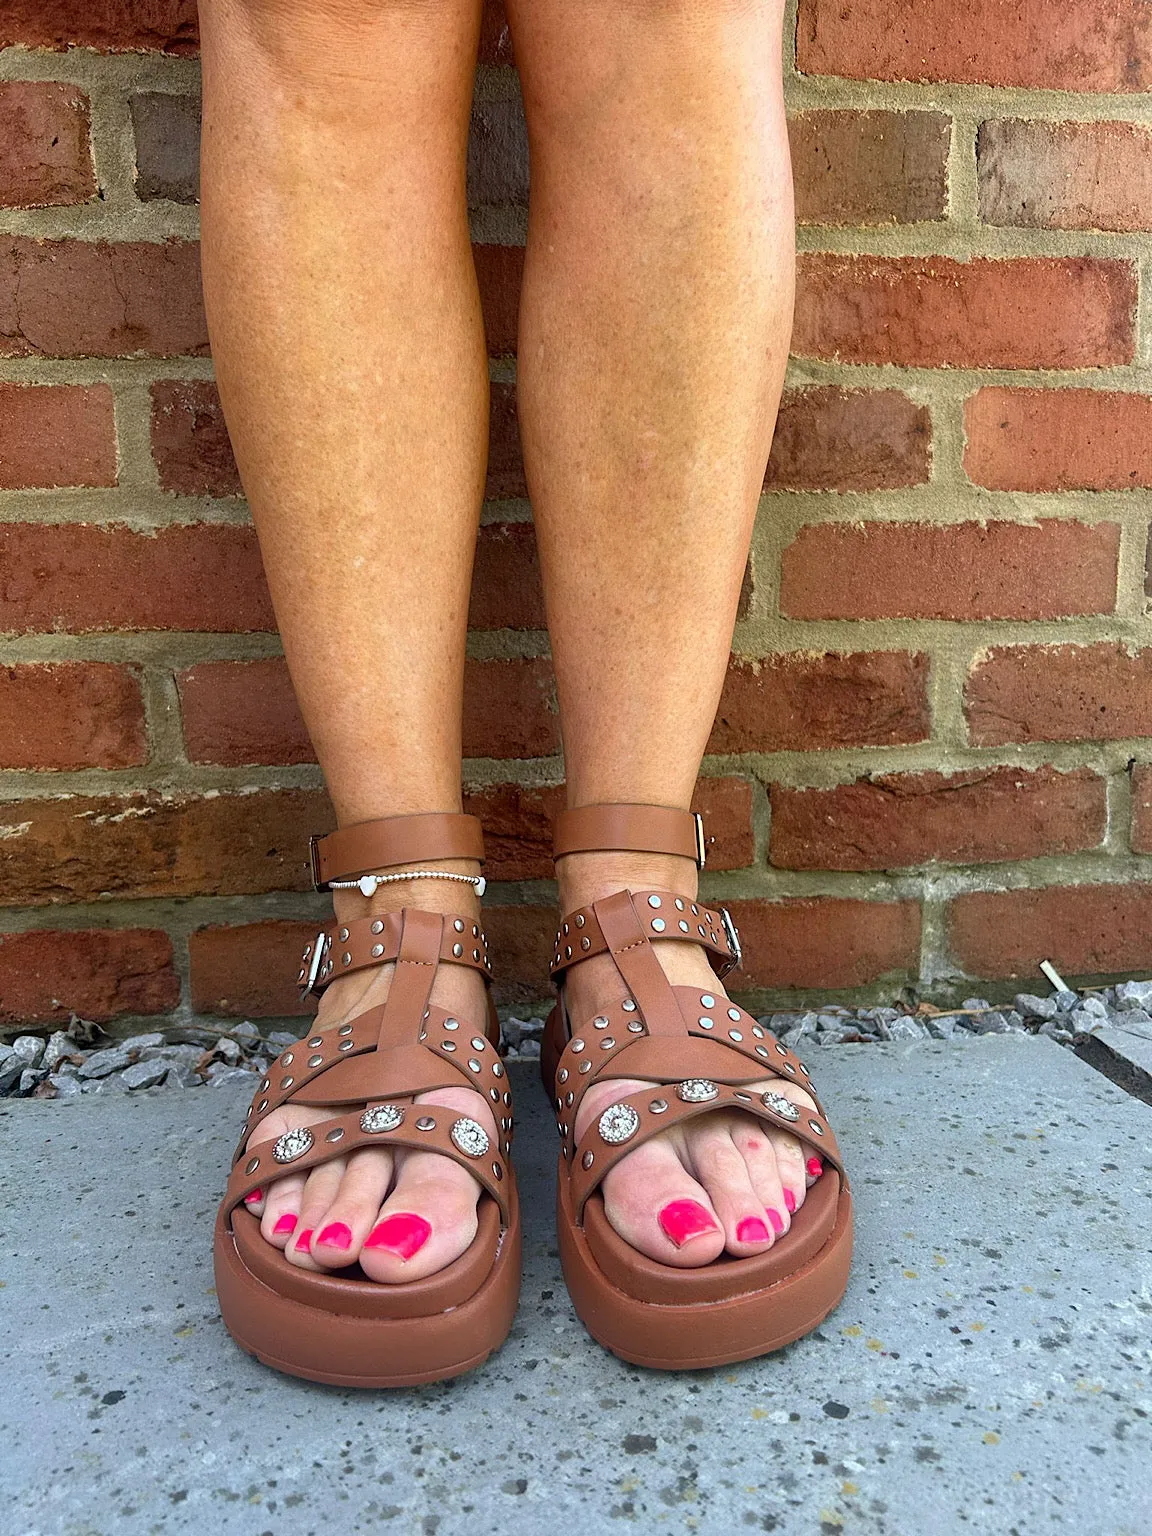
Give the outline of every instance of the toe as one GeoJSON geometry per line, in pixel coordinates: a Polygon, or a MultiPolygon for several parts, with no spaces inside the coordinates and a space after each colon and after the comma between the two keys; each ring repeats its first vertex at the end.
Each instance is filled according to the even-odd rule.
{"type": "MultiPolygon", "coordinates": [[[[711,1200],[724,1229],[726,1249],[736,1257],[764,1251],[783,1228],[781,1212],[783,1205],[782,1192],[777,1182],[774,1202],[765,1199],[762,1190],[754,1186],[747,1158],[756,1155],[755,1150],[743,1151],[734,1137],[743,1134],[743,1128],[735,1116],[709,1115],[689,1124],[688,1135],[692,1163],[711,1200]]],[[[773,1169],[776,1160],[769,1154],[773,1169]]]]}
{"type": "Polygon", "coordinates": [[[310,1248],[311,1257],[324,1268],[340,1268],[355,1262],[388,1191],[393,1171],[393,1158],[390,1151],[367,1149],[354,1152],[346,1160],[346,1168],[329,1206],[316,1217],[310,1248]]]}
{"type": "Polygon", "coordinates": [[[733,1140],[744,1163],[747,1176],[772,1234],[772,1240],[788,1228],[791,1215],[798,1203],[793,1185],[782,1176],[773,1132],[761,1123],[742,1116],[740,1121],[733,1129],[733,1140]]]}
{"type": "Polygon", "coordinates": [[[375,1210],[359,1254],[362,1269],[375,1280],[391,1283],[416,1280],[437,1271],[458,1258],[469,1246],[477,1233],[476,1205],[480,1187],[472,1175],[450,1158],[430,1153],[415,1153],[404,1158],[392,1195],[375,1210]]]}
{"type": "Polygon", "coordinates": [[[285,1247],[285,1255],[290,1261],[302,1267],[316,1270],[322,1267],[313,1256],[311,1250],[320,1221],[337,1196],[348,1160],[342,1157],[317,1165],[307,1174],[300,1202],[300,1209],[297,1224],[285,1247]]]}
{"type": "Polygon", "coordinates": [[[668,1139],[661,1137],[635,1149],[608,1172],[602,1186],[606,1217],[613,1228],[627,1243],[655,1260],[677,1267],[696,1267],[710,1262],[724,1250],[725,1233],[705,1187],[692,1176],[668,1139]]]}
{"type": "Polygon", "coordinates": [[[276,1181],[267,1189],[261,1209],[261,1231],[264,1238],[273,1245],[284,1250],[296,1228],[306,1180],[304,1175],[292,1175],[276,1181]]]}

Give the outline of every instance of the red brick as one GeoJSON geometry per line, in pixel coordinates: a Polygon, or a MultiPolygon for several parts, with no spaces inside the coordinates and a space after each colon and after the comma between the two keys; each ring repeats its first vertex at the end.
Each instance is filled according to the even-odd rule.
{"type": "Polygon", "coordinates": [[[754,900],[730,902],[729,909],[740,933],[744,957],[741,971],[731,979],[735,987],[809,990],[858,987],[888,976],[919,972],[920,908],[915,902],[887,903],[835,898],[814,898],[778,901],[754,900]]]}
{"type": "Polygon", "coordinates": [[[927,407],[919,406],[899,390],[844,389],[833,385],[786,391],[781,401],[764,485],[766,490],[832,490],[844,492],[903,488],[928,482],[931,459],[931,417],[927,407]]]}
{"type": "Polygon", "coordinates": [[[151,446],[162,489],[179,494],[227,497],[243,493],[215,383],[209,381],[162,380],[151,385],[151,446]]]}
{"type": "Polygon", "coordinates": [[[503,0],[485,0],[482,14],[479,53],[480,62],[487,64],[510,64],[512,60],[512,41],[503,0]]]}
{"type": "Polygon", "coordinates": [[[504,905],[484,908],[484,927],[488,939],[494,978],[493,992],[497,1002],[510,1005],[544,999],[552,995],[549,967],[553,952],[557,920],[556,909],[551,906],[504,905]]]}
{"type": "Polygon", "coordinates": [[[136,50],[154,50],[180,55],[195,54],[198,44],[196,0],[6,0],[0,20],[0,46],[18,45],[61,50],[74,45],[109,52],[136,50]]]}
{"type": "Polygon", "coordinates": [[[791,349],[797,356],[827,358],[846,363],[932,367],[1077,368],[1112,366],[1133,360],[1135,339],[1136,273],[1131,262],[1082,257],[953,260],[945,257],[890,257],[811,253],[799,256],[796,313],[791,349]]]}
{"type": "Polygon", "coordinates": [[[1133,850],[1138,853],[1152,852],[1152,768],[1147,764],[1138,764],[1133,766],[1131,777],[1132,810],[1131,821],[1131,843],[1133,850]]]}
{"type": "MultiPolygon", "coordinates": [[[[486,850],[485,874],[492,880],[513,881],[552,878],[552,826],[565,801],[563,785],[538,787],[504,783],[476,787],[465,792],[464,809],[484,821],[486,850]]],[[[698,784],[692,807],[703,815],[707,850],[707,864],[710,871],[745,868],[755,860],[752,824],[752,787],[748,781],[735,777],[703,778],[698,784]]]]}
{"type": "Polygon", "coordinates": [[[1152,968],[1152,884],[1133,883],[967,893],[952,900],[946,919],[951,956],[966,974],[979,978],[1041,980],[1039,961],[1047,958],[1066,980],[1121,974],[1147,974],[1152,968]]]}
{"type": "Polygon", "coordinates": [[[475,629],[542,629],[546,623],[534,529],[531,523],[496,523],[480,527],[472,584],[469,626],[475,629]]]}
{"type": "Polygon", "coordinates": [[[987,747],[1035,741],[1107,741],[1152,735],[1152,649],[1128,649],[1121,641],[1086,645],[1014,646],[989,648],[975,664],[966,683],[965,706],[971,742],[987,747]]]}
{"type": "Polygon", "coordinates": [[[473,249],[484,319],[489,355],[497,356],[514,354],[516,350],[519,301],[524,261],[524,248],[516,246],[490,245],[474,245],[473,249]]]}
{"type": "Polygon", "coordinates": [[[326,794],[317,790],[262,790],[244,793],[151,792],[120,795],[76,796],[5,802],[0,807],[0,834],[7,856],[0,864],[0,904],[35,906],[102,899],[249,894],[280,890],[299,891],[312,888],[307,863],[308,833],[329,831],[335,823],[326,794]]]}
{"type": "Polygon", "coordinates": [[[109,663],[80,661],[0,666],[0,767],[8,769],[80,769],[89,767],[111,769],[142,765],[147,759],[147,740],[138,669],[109,663]]]}
{"type": "Polygon", "coordinates": [[[1118,490],[1152,487],[1152,396],[1086,389],[1015,389],[987,387],[970,397],[965,406],[966,443],[963,466],[972,481],[992,489],[1025,491],[1118,490]]]}
{"type": "Polygon", "coordinates": [[[801,72],[867,79],[958,82],[1085,92],[1136,92],[1152,87],[1152,16],[1143,0],[1079,0],[1072,6],[1048,0],[898,0],[801,0],[797,30],[797,62],[801,72]]]}
{"type": "Polygon", "coordinates": [[[117,484],[117,450],[112,391],[107,384],[34,386],[0,381],[0,489],[31,489],[69,486],[106,487],[117,484]]]}
{"type": "Polygon", "coordinates": [[[527,494],[522,458],[515,385],[495,381],[490,387],[489,450],[485,495],[488,500],[524,498],[527,494]]]}
{"type": "Polygon", "coordinates": [[[69,205],[85,202],[96,195],[97,187],[89,138],[90,115],[88,98],[82,90],[65,82],[7,81],[0,85],[0,207],[39,207],[69,205]]]}
{"type": "Polygon", "coordinates": [[[316,762],[314,749],[299,709],[285,662],[280,657],[241,662],[204,662],[176,674],[181,707],[186,753],[191,762],[229,766],[256,764],[285,765],[316,762]]]}
{"type": "Polygon", "coordinates": [[[247,1018],[294,1017],[315,1014],[317,1003],[313,997],[301,1003],[297,978],[304,945],[316,937],[317,923],[275,920],[237,925],[211,925],[194,930],[189,938],[191,1005],[197,1013],[247,1018]]]}
{"type": "Polygon", "coordinates": [[[947,167],[952,129],[948,116],[933,112],[819,110],[790,117],[788,128],[794,182],[797,222],[803,225],[879,225],[944,219],[947,213],[947,167]]]}
{"type": "Polygon", "coordinates": [[[170,241],[165,243],[64,240],[41,241],[13,235],[0,237],[0,356],[103,357],[207,355],[208,340],[201,298],[198,246],[192,242],[170,241]]]}
{"type": "Polygon", "coordinates": [[[39,930],[0,934],[0,1024],[19,1027],[65,1025],[73,1012],[91,1021],[105,1022],[121,1015],[161,1015],[178,1006],[180,991],[170,937],[161,930],[137,929],[39,930]]]}
{"type": "Polygon", "coordinates": [[[550,756],[561,750],[551,665],[546,658],[466,660],[463,717],[463,749],[465,757],[522,758],[550,756]]]}
{"type": "Polygon", "coordinates": [[[949,775],[930,772],[877,775],[825,790],[771,786],[770,863],[793,869],[882,870],[935,862],[966,864],[1036,858],[1098,847],[1106,831],[1106,782],[1088,767],[1062,774],[1047,766],[1034,770],[1005,767],[979,768],[949,775]]]}
{"type": "Polygon", "coordinates": [[[1118,523],[1086,524],[1052,519],[1028,525],[1007,522],[936,524],[884,520],[865,524],[825,523],[803,527],[782,556],[781,612],[791,618],[819,618],[1043,619],[1114,611],[1120,531],[1118,523]]]}
{"type": "Polygon", "coordinates": [[[927,696],[928,660],[925,655],[902,652],[851,653],[797,652],[755,658],[734,658],[730,665],[708,751],[717,754],[803,750],[852,746],[904,744],[928,739],[931,730],[927,696]]]}
{"type": "Polygon", "coordinates": [[[0,524],[0,632],[183,630],[232,633],[276,628],[254,531],[248,527],[202,523],[169,527],[141,534],[121,525],[71,524],[0,524]]]}
{"type": "Polygon", "coordinates": [[[1040,228],[1134,231],[1152,229],[1152,129],[1134,122],[1063,122],[999,120],[982,123],[977,140],[980,216],[988,224],[1040,228]]]}

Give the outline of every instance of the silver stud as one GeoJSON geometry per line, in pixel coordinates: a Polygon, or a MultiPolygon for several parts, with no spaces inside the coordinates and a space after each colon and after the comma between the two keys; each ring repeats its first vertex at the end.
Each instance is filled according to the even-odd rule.
{"type": "Polygon", "coordinates": [[[423,1116],[415,1121],[416,1129],[425,1132],[435,1129],[436,1122],[434,1118],[429,1116],[423,1116]]]}
{"type": "Polygon", "coordinates": [[[267,1076],[262,1082],[260,1092],[267,1092],[270,1087],[270,1080],[267,1076]]]}
{"type": "Polygon", "coordinates": [[[346,966],[350,964],[352,958],[350,952],[345,951],[342,957],[342,963],[346,966]]]}
{"type": "Polygon", "coordinates": [[[655,909],[659,909],[662,905],[662,901],[660,897],[656,895],[651,895],[647,898],[649,906],[655,909]]]}
{"type": "Polygon", "coordinates": [[[565,953],[565,958],[571,958],[573,952],[571,945],[566,946],[565,953]]]}
{"type": "Polygon", "coordinates": [[[644,1032],[644,1025],[638,1020],[630,1021],[627,1028],[630,1033],[639,1034],[644,1032]]]}
{"type": "Polygon", "coordinates": [[[601,1049],[605,1050],[609,1050],[615,1047],[616,1043],[614,1037],[609,1036],[605,1036],[600,1042],[601,1049]]]}
{"type": "Polygon", "coordinates": [[[661,1114],[667,1111],[668,1107],[668,1100],[661,1098],[656,1098],[650,1102],[648,1108],[651,1113],[657,1115],[661,1114]]]}
{"type": "Polygon", "coordinates": [[[379,933],[383,931],[384,924],[382,919],[375,919],[371,924],[371,933],[379,933]]]}
{"type": "Polygon", "coordinates": [[[292,1086],[294,1082],[294,1078],[290,1075],[281,1078],[280,1087],[283,1090],[292,1086]]]}
{"type": "Polygon", "coordinates": [[[677,1086],[677,1096],[685,1103],[698,1103],[710,1101],[718,1096],[719,1092],[718,1084],[710,1080],[699,1078],[684,1080],[677,1086]]]}
{"type": "Polygon", "coordinates": [[[335,1143],[343,1139],[345,1133],[343,1128],[336,1127],[326,1133],[326,1141],[330,1143],[335,1143]]]}
{"type": "Polygon", "coordinates": [[[704,1029],[709,1030],[714,1027],[714,1021],[711,1017],[705,1016],[701,1016],[698,1020],[699,1026],[704,1029]]]}
{"type": "Polygon", "coordinates": [[[455,1052],[456,1048],[456,1042],[449,1040],[445,1040],[441,1042],[442,1050],[449,1053],[455,1052]]]}
{"type": "Polygon", "coordinates": [[[341,942],[345,942],[349,937],[349,931],[347,927],[342,927],[339,931],[339,938],[341,942]]]}
{"type": "Polygon", "coordinates": [[[498,1078],[504,1076],[504,1066],[498,1061],[494,1062],[491,1070],[493,1075],[498,1078]]]}
{"type": "Polygon", "coordinates": [[[784,1067],[787,1072],[795,1076],[796,1069],[791,1063],[785,1061],[784,1067]]]}
{"type": "Polygon", "coordinates": [[[686,933],[690,933],[690,926],[686,920],[681,919],[678,923],[678,927],[681,932],[686,933]]]}
{"type": "Polygon", "coordinates": [[[731,1028],[728,1032],[729,1038],[735,1042],[742,1042],[743,1038],[743,1034],[739,1031],[731,1028]]]}
{"type": "Polygon", "coordinates": [[[570,1041],[570,1049],[575,1054],[581,1053],[585,1048],[585,1044],[582,1039],[577,1038],[570,1041]]]}
{"type": "Polygon", "coordinates": [[[666,926],[665,921],[661,918],[656,918],[651,921],[651,927],[655,932],[660,933],[664,932],[666,926]]]}
{"type": "Polygon", "coordinates": [[[581,1075],[590,1071],[592,1066],[591,1061],[586,1059],[579,1064],[578,1070],[581,1075]]]}
{"type": "Polygon", "coordinates": [[[480,931],[478,925],[473,924],[472,929],[472,936],[478,938],[480,935],[480,931]]]}
{"type": "Polygon", "coordinates": [[[308,1047],[312,1049],[320,1048],[323,1044],[323,1038],[318,1035],[310,1038],[307,1042],[308,1047]]]}
{"type": "Polygon", "coordinates": [[[567,1107],[571,1107],[574,1101],[574,1094],[570,1089],[565,1096],[565,1103],[567,1107]]]}
{"type": "Polygon", "coordinates": [[[492,1165],[493,1174],[497,1181],[501,1181],[503,1177],[503,1171],[501,1165],[494,1161],[492,1165]]]}
{"type": "Polygon", "coordinates": [[[281,1062],[285,1067],[291,1064],[294,1058],[293,1053],[290,1051],[282,1055],[281,1062]]]}
{"type": "Polygon", "coordinates": [[[751,1103],[751,1096],[745,1092],[734,1090],[734,1097],[738,1100],[745,1103],[751,1103]]]}
{"type": "Polygon", "coordinates": [[[773,1090],[769,1090],[761,1093],[761,1101],[765,1107],[773,1111],[788,1121],[794,1122],[800,1118],[800,1109],[783,1095],[773,1090]]]}
{"type": "Polygon", "coordinates": [[[479,1157],[487,1153],[490,1143],[488,1134],[478,1122],[468,1117],[461,1117],[454,1122],[450,1133],[451,1139],[455,1146],[466,1155],[473,1157],[479,1157]]]}
{"type": "Polygon", "coordinates": [[[306,1154],[314,1145],[314,1137],[312,1131],[305,1127],[290,1130],[282,1134],[273,1145],[272,1154],[275,1161],[282,1164],[291,1162],[306,1154]]]}
{"type": "Polygon", "coordinates": [[[733,1008],[728,1008],[728,1017],[734,1021],[738,1021],[741,1016],[739,1009],[733,1008]]]}
{"type": "Polygon", "coordinates": [[[482,1070],[481,1062],[471,1057],[467,1063],[469,1070],[478,1075],[482,1070]]]}
{"type": "Polygon", "coordinates": [[[593,1022],[593,1027],[598,1030],[608,1029],[609,1021],[606,1016],[597,1016],[593,1022]]]}
{"type": "Polygon", "coordinates": [[[561,1083],[566,1082],[569,1076],[569,1072],[567,1068],[561,1068],[557,1075],[557,1080],[561,1083]]]}
{"type": "Polygon", "coordinates": [[[478,962],[481,960],[480,950],[474,948],[472,952],[473,961],[478,962]]]}
{"type": "Polygon", "coordinates": [[[443,1022],[443,1028],[448,1031],[456,1031],[459,1027],[459,1022],[456,1018],[448,1017],[443,1022]]]}
{"type": "Polygon", "coordinates": [[[703,938],[707,937],[706,932],[704,926],[698,924],[698,929],[699,935],[703,938]]]}
{"type": "Polygon", "coordinates": [[[351,1023],[347,1023],[340,1026],[338,1033],[342,1036],[346,1036],[351,1034],[353,1030],[353,1026],[351,1023]]]}
{"type": "Polygon", "coordinates": [[[777,1053],[782,1056],[787,1056],[787,1048],[777,1042],[776,1047],[777,1053]]]}
{"type": "Polygon", "coordinates": [[[766,1048],[762,1046],[755,1046],[755,1053],[761,1057],[767,1059],[769,1054],[766,1048]]]}
{"type": "Polygon", "coordinates": [[[822,1136],[824,1133],[823,1127],[819,1123],[814,1120],[809,1120],[809,1126],[815,1133],[822,1136]]]}
{"type": "Polygon", "coordinates": [[[585,916],[581,913],[576,916],[575,921],[576,928],[583,927],[585,923],[585,916]]]}
{"type": "Polygon", "coordinates": [[[500,1101],[500,1092],[495,1088],[491,1088],[489,1091],[489,1095],[493,1102],[498,1104],[500,1101]]]}
{"type": "Polygon", "coordinates": [[[307,1063],[310,1069],[320,1066],[323,1062],[323,1056],[318,1054],[309,1058],[307,1063]]]}
{"type": "Polygon", "coordinates": [[[482,1038],[474,1037],[470,1043],[473,1050],[480,1052],[484,1051],[486,1047],[486,1041],[482,1038]]]}
{"type": "Polygon", "coordinates": [[[566,937],[569,932],[569,926],[567,922],[563,922],[563,933],[566,937]]]}
{"type": "Polygon", "coordinates": [[[506,1105],[511,1106],[512,1102],[512,1094],[508,1091],[504,1091],[503,1098],[506,1105]]]}
{"type": "Polygon", "coordinates": [[[372,946],[370,953],[372,957],[378,957],[384,954],[384,945],[377,943],[372,946]]]}
{"type": "Polygon", "coordinates": [[[456,932],[464,932],[465,925],[462,919],[456,918],[453,925],[456,932]]]}
{"type": "Polygon", "coordinates": [[[603,1112],[598,1121],[599,1134],[604,1141],[613,1145],[623,1144],[637,1132],[640,1123],[638,1113],[632,1106],[625,1103],[620,1103],[611,1106],[603,1112]]]}
{"type": "Polygon", "coordinates": [[[394,1104],[383,1104],[368,1108],[360,1118],[360,1128],[367,1133],[381,1133],[394,1130],[400,1126],[404,1117],[404,1109],[394,1104]]]}
{"type": "Polygon", "coordinates": [[[763,1040],[764,1036],[764,1030],[758,1025],[754,1024],[752,1027],[752,1033],[755,1038],[763,1040]]]}
{"type": "Polygon", "coordinates": [[[267,1098],[263,1098],[257,1106],[257,1112],[261,1113],[266,1110],[269,1102],[267,1098]]]}
{"type": "Polygon", "coordinates": [[[708,1010],[715,1006],[716,1000],[713,995],[705,993],[701,995],[700,1001],[702,1006],[708,1010]]]}
{"type": "Polygon", "coordinates": [[[255,1172],[259,1166],[260,1160],[258,1156],[251,1158],[245,1168],[245,1174],[250,1175],[255,1172]]]}
{"type": "Polygon", "coordinates": [[[697,905],[694,902],[691,906],[691,911],[694,916],[698,915],[699,909],[697,905]]]}
{"type": "Polygon", "coordinates": [[[590,1149],[583,1154],[581,1161],[583,1169],[587,1170],[592,1167],[594,1160],[594,1154],[590,1149]]]}
{"type": "Polygon", "coordinates": [[[581,938],[581,948],[589,951],[591,943],[590,937],[586,935],[581,938]]]}
{"type": "Polygon", "coordinates": [[[624,1011],[629,1012],[634,1012],[638,1008],[636,1003],[633,999],[629,998],[624,1000],[621,1006],[624,1011]]]}
{"type": "Polygon", "coordinates": [[[686,910],[684,900],[678,897],[674,899],[677,910],[682,911],[686,910]]]}
{"type": "Polygon", "coordinates": [[[340,1042],[338,1049],[342,1052],[346,1052],[352,1050],[355,1046],[355,1041],[350,1039],[340,1042]]]}
{"type": "Polygon", "coordinates": [[[801,1061],[799,1064],[801,1072],[806,1076],[810,1078],[811,1075],[805,1065],[801,1061]]]}

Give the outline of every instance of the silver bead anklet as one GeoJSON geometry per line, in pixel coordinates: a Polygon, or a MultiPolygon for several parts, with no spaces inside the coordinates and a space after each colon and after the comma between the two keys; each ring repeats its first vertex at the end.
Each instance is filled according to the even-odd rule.
{"type": "Polygon", "coordinates": [[[482,897],[486,888],[486,879],[482,876],[473,876],[451,872],[431,870],[417,870],[386,874],[366,874],[354,880],[334,880],[327,882],[329,889],[358,889],[367,897],[372,896],[380,885],[415,879],[439,879],[469,884],[474,887],[477,897],[482,897]]]}

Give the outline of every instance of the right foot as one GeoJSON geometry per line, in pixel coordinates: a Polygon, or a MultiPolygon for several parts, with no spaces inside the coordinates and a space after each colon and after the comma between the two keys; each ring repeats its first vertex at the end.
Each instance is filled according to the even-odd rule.
{"type": "MultiPolygon", "coordinates": [[[[477,1234],[476,1205],[482,1186],[462,1165],[435,1152],[365,1148],[324,1163],[303,1174],[288,1174],[260,1190],[246,1205],[260,1219],[262,1235],[296,1265],[315,1271],[338,1269],[358,1261],[366,1276],[384,1283],[416,1280],[441,1269],[463,1254],[477,1234]]],[[[386,1001],[395,966],[389,965],[334,979],[323,992],[312,1033],[326,1032],[386,1001]]],[[[438,967],[430,999],[482,1033],[487,1007],[483,977],[469,967],[445,964],[438,967]]],[[[357,1104],[318,1107],[288,1103],[264,1116],[248,1139],[249,1148],[284,1133],[361,1107],[357,1104]]],[[[461,1085],[416,1095],[415,1103],[444,1105],[479,1122],[496,1145],[501,1139],[487,1100],[461,1085]]],[[[478,922],[479,904],[457,896],[461,888],[453,885],[454,910],[478,922]]],[[[340,911],[341,921],[386,910],[357,897],[360,909],[340,911]]],[[[409,904],[428,908],[432,902],[409,895],[409,904]]]]}

